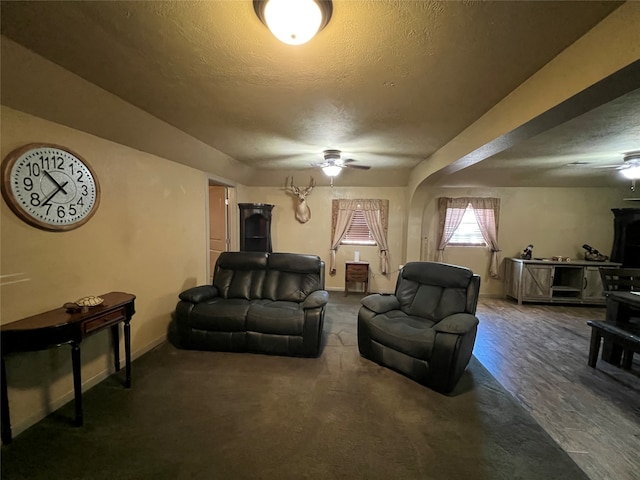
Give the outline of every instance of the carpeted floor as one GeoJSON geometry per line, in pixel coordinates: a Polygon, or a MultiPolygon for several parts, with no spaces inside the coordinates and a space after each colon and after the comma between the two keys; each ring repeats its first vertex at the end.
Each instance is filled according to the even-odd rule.
{"type": "Polygon", "coordinates": [[[310,359],[214,352],[182,351],[166,343],[133,362],[133,389],[123,390],[121,375],[112,376],[83,395],[85,426],[77,429],[69,425],[74,412],[72,402],[16,437],[11,445],[2,447],[2,478],[7,480],[30,479],[339,479],[546,479],[580,480],[588,478],[480,364],[475,357],[451,397],[439,394],[358,356],[355,325],[360,298],[332,293],[325,320],[326,344],[320,358],[310,359]]]}

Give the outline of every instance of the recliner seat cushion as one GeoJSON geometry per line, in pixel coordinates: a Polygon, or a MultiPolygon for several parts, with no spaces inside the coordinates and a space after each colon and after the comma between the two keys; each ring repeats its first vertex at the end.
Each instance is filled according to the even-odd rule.
{"type": "Polygon", "coordinates": [[[252,302],[244,299],[223,299],[218,297],[212,300],[195,305],[188,318],[188,323],[190,327],[201,330],[212,331],[237,332],[246,330],[246,317],[252,302]]]}
{"type": "Polygon", "coordinates": [[[285,335],[302,335],[305,317],[304,311],[297,302],[276,301],[260,304],[254,303],[248,310],[247,314],[246,329],[249,331],[272,334],[285,335]]]}
{"type": "Polygon", "coordinates": [[[404,353],[412,357],[424,360],[429,360],[432,352],[436,333],[433,329],[434,322],[421,318],[409,316],[398,310],[394,310],[383,314],[377,315],[372,318],[369,323],[369,333],[371,339],[383,345],[404,353]]]}

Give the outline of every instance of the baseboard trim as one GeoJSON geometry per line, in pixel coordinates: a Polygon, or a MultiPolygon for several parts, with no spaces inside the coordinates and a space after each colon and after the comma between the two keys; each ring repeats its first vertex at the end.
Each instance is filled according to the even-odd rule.
{"type": "MultiPolygon", "coordinates": [[[[74,391],[72,389],[60,397],[49,402],[47,406],[24,419],[12,425],[12,435],[14,438],[24,431],[64,405],[74,399],[74,391]]],[[[83,393],[87,391],[104,380],[115,372],[115,368],[111,367],[100,372],[82,383],[82,389],[83,393]]],[[[132,362],[136,359],[147,353],[161,344],[166,341],[166,334],[145,346],[131,353],[132,362]]],[[[120,359],[122,369],[125,365],[125,359],[120,359]]],[[[135,383],[135,376],[133,376],[132,383],[135,383]]]]}

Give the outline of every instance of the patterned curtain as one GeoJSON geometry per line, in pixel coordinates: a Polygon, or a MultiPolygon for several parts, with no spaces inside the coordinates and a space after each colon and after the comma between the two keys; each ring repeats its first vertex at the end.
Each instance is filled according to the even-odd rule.
{"type": "Polygon", "coordinates": [[[388,200],[367,200],[362,202],[361,210],[363,211],[366,223],[379,248],[379,254],[381,262],[381,274],[387,275],[389,268],[389,255],[388,251],[386,230],[383,225],[381,212],[385,210],[388,211],[388,200]]]}
{"type": "Polygon", "coordinates": [[[330,274],[335,274],[336,272],[335,259],[337,250],[346,233],[351,222],[358,202],[354,200],[333,200],[332,223],[332,234],[330,258],[330,274]]]}
{"type": "Polygon", "coordinates": [[[436,255],[436,260],[440,262],[444,262],[444,249],[460,224],[470,199],[464,198],[456,198],[440,197],[438,200],[439,224],[439,234],[438,232],[439,244],[436,255]]]}
{"type": "Polygon", "coordinates": [[[491,249],[490,274],[491,278],[499,278],[498,269],[499,262],[498,253],[500,250],[497,243],[498,223],[500,207],[500,199],[496,198],[469,198],[470,202],[480,229],[484,239],[491,249]]]}

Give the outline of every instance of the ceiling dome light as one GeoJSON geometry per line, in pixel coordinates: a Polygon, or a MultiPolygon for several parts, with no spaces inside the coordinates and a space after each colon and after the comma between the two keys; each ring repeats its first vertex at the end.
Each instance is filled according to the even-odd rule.
{"type": "Polygon", "coordinates": [[[299,45],[307,42],[328,23],[332,13],[332,0],[253,0],[254,9],[260,20],[270,29],[274,36],[284,43],[292,45],[299,45]]]}
{"type": "Polygon", "coordinates": [[[633,180],[640,180],[640,165],[635,165],[628,168],[621,170],[622,174],[628,179],[633,180]]]}
{"type": "Polygon", "coordinates": [[[342,169],[343,168],[337,165],[328,165],[323,167],[322,168],[323,172],[329,177],[333,177],[338,176],[341,171],[342,169]]]}

